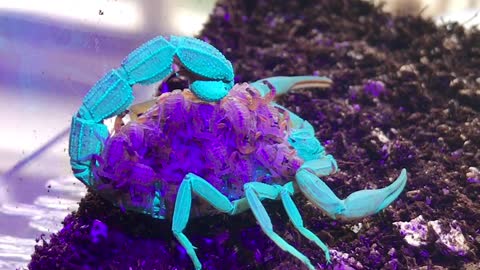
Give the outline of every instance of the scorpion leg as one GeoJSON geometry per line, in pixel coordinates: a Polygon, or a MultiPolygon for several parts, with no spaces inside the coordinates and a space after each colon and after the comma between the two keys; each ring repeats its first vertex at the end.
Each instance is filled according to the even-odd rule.
{"type": "Polygon", "coordinates": [[[195,252],[195,248],[183,232],[186,227],[190,214],[192,199],[192,192],[204,199],[219,211],[232,215],[242,212],[248,209],[249,206],[245,199],[236,200],[232,202],[224,195],[204,179],[192,173],[188,173],[185,177],[180,185],[176,198],[174,210],[173,214],[172,229],[174,235],[185,249],[187,253],[190,257],[194,265],[195,269],[201,269],[201,264],[195,252]]]}
{"type": "Polygon", "coordinates": [[[406,184],[407,178],[406,170],[402,169],[399,177],[391,184],[385,188],[373,190],[365,190],[357,191],[351,194],[345,200],[340,200],[326,184],[315,173],[315,169],[310,168],[304,165],[296,172],[296,178],[299,188],[306,197],[329,216],[334,219],[338,218],[345,219],[353,219],[360,218],[374,214],[382,210],[392,203],[399,195],[403,190],[406,184]]]}
{"type": "Polygon", "coordinates": [[[286,94],[290,90],[305,88],[327,88],[331,86],[332,82],[329,78],[325,77],[317,76],[279,76],[275,77],[271,77],[262,79],[249,84],[258,90],[262,96],[265,96],[272,91],[271,87],[275,88],[275,95],[279,95],[286,94]]]}
{"type": "Polygon", "coordinates": [[[281,187],[280,196],[284,207],[292,223],[299,232],[305,237],[317,245],[324,251],[326,258],[327,262],[330,263],[330,255],[329,250],[325,243],[321,240],[311,231],[304,227],[303,220],[298,210],[291,197],[295,192],[295,190],[293,182],[289,182],[281,187]]]}
{"type": "MultiPolygon", "coordinates": [[[[270,217],[261,202],[261,198],[277,199],[282,189],[277,186],[272,186],[259,182],[252,182],[244,185],[245,192],[247,200],[253,213],[262,229],[269,238],[279,247],[283,250],[288,252],[303,262],[311,270],[315,269],[308,258],[288,243],[276,233],[274,232],[270,217]]],[[[294,211],[297,209],[287,202],[288,205],[289,217],[291,213],[295,218],[295,222],[299,225],[302,218],[298,219],[299,213],[294,211]],[[298,216],[294,215],[298,213],[298,216]]]]}

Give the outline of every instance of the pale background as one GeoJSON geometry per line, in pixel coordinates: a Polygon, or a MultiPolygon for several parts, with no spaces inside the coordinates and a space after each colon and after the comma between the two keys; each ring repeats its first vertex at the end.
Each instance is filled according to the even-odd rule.
{"type": "MultiPolygon", "coordinates": [[[[80,105],[82,97],[96,80],[109,70],[117,66],[126,54],[145,41],[160,34],[194,35],[200,30],[215,2],[211,0],[180,0],[174,1],[134,0],[14,0],[10,1],[0,0],[0,270],[27,266],[36,238],[43,233],[47,235],[58,230],[64,217],[76,207],[85,190],[81,183],[72,177],[67,154],[67,141],[70,118],[80,105]]],[[[386,9],[399,14],[420,14],[436,18],[439,22],[453,20],[471,26],[480,23],[478,13],[480,6],[479,0],[435,1],[405,1],[386,1],[386,9]]],[[[153,86],[136,89],[137,100],[147,99],[151,94],[153,86]]]]}

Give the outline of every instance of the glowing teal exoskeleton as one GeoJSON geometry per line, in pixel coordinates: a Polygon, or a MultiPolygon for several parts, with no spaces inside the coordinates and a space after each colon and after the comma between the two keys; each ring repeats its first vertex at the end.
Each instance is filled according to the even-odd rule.
{"type": "Polygon", "coordinates": [[[296,88],[327,88],[332,84],[328,78],[315,76],[273,77],[251,83],[233,84],[234,75],[232,65],[217,49],[205,42],[194,38],[172,36],[168,38],[158,37],[146,43],[127,56],[119,68],[111,71],[95,84],[85,97],[81,107],[72,120],[69,151],[73,171],[76,177],[116,205],[162,219],[171,218],[173,234],[187,251],[196,269],[202,269],[193,245],[183,232],[191,215],[204,215],[207,208],[195,207],[196,198],[201,198],[203,203],[213,207],[216,212],[233,215],[250,209],[263,230],[274,243],[303,262],[310,269],[315,269],[310,260],[276,233],[262,201],[268,199],[281,201],[292,223],[299,232],[321,248],[330,262],[328,247],[313,233],[304,227],[302,218],[292,198],[293,194],[300,193],[331,218],[356,219],[377,213],[392,203],[404,189],[407,179],[406,169],[402,169],[399,177],[387,187],[375,190],[363,190],[352,193],[345,199],[339,199],[321,178],[338,171],[337,162],[325,150],[315,135],[314,127],[299,116],[274,102],[274,97],[296,88]],[[165,93],[149,104],[139,117],[110,134],[103,122],[107,118],[123,115],[133,102],[132,84],[146,84],[167,79],[174,71],[174,63],[190,72],[190,89],[165,93]]]}

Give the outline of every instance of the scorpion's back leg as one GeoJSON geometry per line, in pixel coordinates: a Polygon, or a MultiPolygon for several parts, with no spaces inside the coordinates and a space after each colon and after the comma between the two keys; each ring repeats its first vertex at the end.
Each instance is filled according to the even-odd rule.
{"type": "Polygon", "coordinates": [[[294,182],[289,182],[282,187],[281,186],[280,197],[284,207],[292,223],[299,232],[308,239],[316,244],[323,250],[326,257],[327,262],[330,263],[330,254],[327,246],[312,232],[308,229],[304,227],[303,220],[298,210],[291,197],[295,193],[294,182]]]}
{"type": "MultiPolygon", "coordinates": [[[[247,200],[260,226],[265,233],[277,246],[293,255],[304,263],[311,270],[315,269],[308,258],[288,243],[276,233],[274,232],[270,217],[261,202],[261,198],[277,199],[281,192],[282,188],[278,186],[272,186],[258,182],[246,183],[244,187],[247,200]]],[[[286,197],[284,200],[287,204],[286,210],[290,217],[294,217],[293,221],[294,221],[297,228],[303,227],[298,211],[292,201],[292,205],[286,197]]]]}
{"type": "Polygon", "coordinates": [[[173,215],[172,230],[174,235],[185,249],[187,253],[191,258],[196,269],[201,269],[201,264],[195,252],[194,247],[188,238],[184,235],[183,231],[186,227],[190,214],[192,199],[192,192],[196,194],[209,203],[219,211],[233,215],[248,209],[248,205],[245,199],[236,200],[232,202],[224,195],[204,179],[192,173],[188,173],[185,177],[180,185],[177,195],[173,215]]]}

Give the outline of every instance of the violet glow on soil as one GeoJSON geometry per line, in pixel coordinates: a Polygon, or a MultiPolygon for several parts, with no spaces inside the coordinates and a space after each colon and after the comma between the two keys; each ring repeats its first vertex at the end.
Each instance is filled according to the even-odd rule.
{"type": "MultiPolygon", "coordinates": [[[[341,198],[356,190],[387,185],[386,176],[395,175],[394,168],[409,167],[408,189],[395,203],[380,214],[361,220],[362,226],[358,232],[352,231],[352,223],[332,220],[324,216],[301,196],[294,197],[307,227],[327,243],[330,249],[347,254],[351,259],[340,260],[333,256],[334,264],[326,268],[385,269],[478,269],[480,242],[478,235],[480,228],[480,188],[475,170],[480,164],[479,80],[480,52],[480,34],[476,29],[468,33],[458,24],[437,27],[430,21],[414,17],[394,17],[363,1],[233,1],[219,3],[200,36],[222,51],[234,64],[237,81],[244,82],[277,75],[319,74],[328,76],[335,81],[333,88],[327,91],[300,91],[281,98],[280,103],[313,124],[327,151],[335,156],[341,171],[324,180],[341,198]],[[426,220],[438,220],[445,232],[454,219],[461,229],[469,249],[464,255],[456,254],[437,242],[437,237],[429,233],[425,244],[417,247],[408,244],[393,223],[410,221],[420,215],[426,220]],[[381,92],[378,83],[371,82],[381,82],[385,88],[381,92]]],[[[171,224],[140,214],[122,211],[94,193],[90,193],[81,201],[79,210],[65,219],[65,228],[47,242],[40,240],[30,264],[29,269],[156,269],[191,269],[191,261],[171,235],[171,224]],[[108,227],[107,235],[94,242],[90,232],[96,219],[108,227]]],[[[235,216],[220,215],[190,220],[185,233],[198,248],[197,253],[205,269],[296,269],[302,266],[272,243],[263,233],[250,212],[235,216]]],[[[324,256],[317,248],[295,232],[280,204],[266,202],[275,230],[319,266],[325,266],[324,256]]]]}

